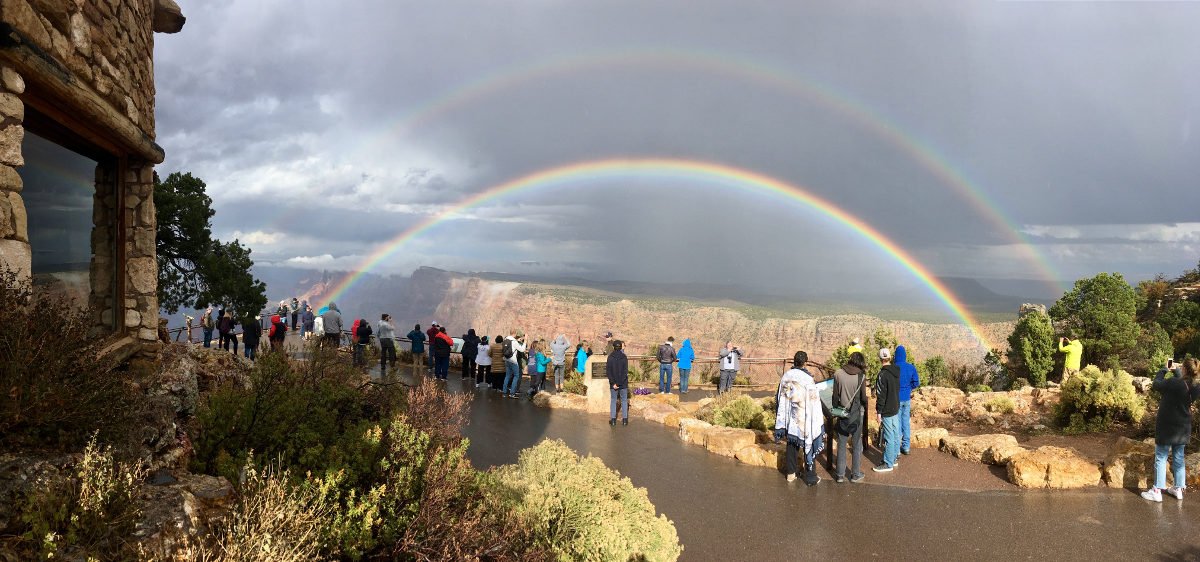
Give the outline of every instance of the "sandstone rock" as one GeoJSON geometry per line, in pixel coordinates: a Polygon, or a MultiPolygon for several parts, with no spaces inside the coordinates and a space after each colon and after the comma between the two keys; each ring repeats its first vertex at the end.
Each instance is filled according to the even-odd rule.
{"type": "Polygon", "coordinates": [[[679,432],[679,436],[681,440],[690,444],[702,446],[706,445],[708,433],[713,429],[713,425],[701,420],[688,418],[680,420],[679,432]]]}
{"type": "Polygon", "coordinates": [[[6,127],[0,128],[0,164],[16,167],[24,166],[24,162],[21,148],[24,136],[24,129],[21,125],[11,124],[6,127]]]}
{"type": "Polygon", "coordinates": [[[910,444],[912,448],[940,448],[942,439],[949,435],[947,430],[943,428],[925,428],[913,430],[910,440],[910,444]]]}
{"type": "Polygon", "coordinates": [[[996,459],[999,453],[1011,452],[1013,447],[1020,447],[1015,437],[1005,434],[985,434],[973,436],[947,436],[942,439],[940,449],[960,459],[991,464],[997,464],[996,459]]]}
{"type": "Polygon", "coordinates": [[[567,393],[550,395],[549,400],[549,405],[553,408],[560,408],[576,410],[587,410],[587,401],[585,397],[580,395],[567,393]]]}
{"type": "Polygon", "coordinates": [[[735,454],[735,458],[741,462],[750,465],[771,468],[779,468],[782,464],[784,445],[766,444],[758,444],[739,450],[735,454]]]}
{"type": "Polygon", "coordinates": [[[15,271],[19,277],[27,279],[31,277],[31,254],[30,245],[25,242],[17,240],[6,239],[0,241],[0,263],[4,264],[15,271]]]}
{"type": "Polygon", "coordinates": [[[155,259],[150,257],[137,257],[128,259],[128,277],[131,288],[137,293],[142,294],[151,294],[156,291],[157,277],[157,264],[155,259]]]}
{"type": "Polygon", "coordinates": [[[23,242],[28,242],[28,222],[27,213],[22,196],[17,192],[8,192],[6,197],[11,211],[11,225],[13,232],[11,238],[23,242]]]}
{"type": "Polygon", "coordinates": [[[153,5],[153,19],[152,28],[154,32],[163,33],[176,33],[182,30],[186,20],[178,4],[173,0],[154,0],[153,5]]]}
{"type": "Polygon", "coordinates": [[[1185,457],[1186,477],[1188,488],[1193,489],[1200,488],[1200,453],[1194,453],[1185,457]]]}
{"type": "Polygon", "coordinates": [[[1051,446],[1044,446],[1035,450],[1022,452],[1012,457],[1008,463],[1008,477],[1011,482],[1021,487],[1032,488],[1071,489],[1095,486],[1100,483],[1101,472],[1097,464],[1083,457],[1074,449],[1051,446]]]}
{"type": "Polygon", "coordinates": [[[16,169],[10,166],[0,164],[0,191],[13,191],[18,192],[22,191],[23,185],[23,181],[16,169]]]}
{"type": "Polygon", "coordinates": [[[125,326],[130,328],[137,327],[141,325],[141,314],[136,310],[126,310],[125,319],[125,326]]]}
{"type": "Polygon", "coordinates": [[[1154,445],[1132,440],[1125,437],[1119,437],[1113,448],[1109,453],[1103,464],[1102,474],[1104,483],[1110,488],[1147,488],[1153,482],[1154,445]]]}
{"type": "Polygon", "coordinates": [[[534,406],[538,407],[547,408],[552,407],[550,400],[550,394],[546,392],[540,392],[533,396],[531,401],[534,406]]]}
{"type": "Polygon", "coordinates": [[[24,105],[16,93],[0,93],[0,120],[11,119],[20,122],[24,120],[24,105]]]}
{"type": "Polygon", "coordinates": [[[663,421],[664,425],[671,428],[679,428],[681,420],[691,418],[695,418],[686,412],[673,412],[665,417],[663,421]]]}
{"type": "Polygon", "coordinates": [[[755,446],[756,437],[752,430],[718,427],[713,427],[708,433],[704,446],[711,452],[728,457],[735,457],[737,452],[745,448],[755,446]]]}
{"type": "Polygon", "coordinates": [[[50,38],[38,15],[26,0],[12,0],[4,3],[5,10],[4,17],[5,22],[28,37],[31,42],[43,49],[48,49],[51,45],[50,38]]]}
{"type": "Polygon", "coordinates": [[[667,416],[677,413],[677,410],[668,404],[660,403],[652,403],[645,408],[642,414],[646,420],[664,424],[667,416]]]}
{"type": "Polygon", "coordinates": [[[24,93],[25,87],[25,82],[21,75],[11,68],[4,67],[0,69],[0,84],[6,90],[13,93],[18,94],[24,93]]]}

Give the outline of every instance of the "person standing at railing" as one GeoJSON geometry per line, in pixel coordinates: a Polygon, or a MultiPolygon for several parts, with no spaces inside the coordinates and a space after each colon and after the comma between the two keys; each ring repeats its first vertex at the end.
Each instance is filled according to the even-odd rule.
{"type": "Polygon", "coordinates": [[[299,315],[301,311],[299,301],[295,296],[291,300],[291,305],[290,309],[291,313],[291,325],[293,330],[299,329],[299,315]]]}
{"type": "Polygon", "coordinates": [[[504,352],[504,337],[501,335],[496,335],[491,346],[491,364],[490,377],[487,382],[492,389],[503,393],[506,374],[504,352]]]}
{"type": "Polygon", "coordinates": [[[805,461],[804,480],[807,485],[814,486],[822,480],[816,473],[816,458],[824,446],[824,418],[819,391],[812,376],[803,368],[808,359],[805,351],[797,351],[794,356],[793,367],[784,374],[780,381],[777,396],[777,417],[775,425],[774,438],[776,443],[786,439],[785,468],[787,482],[794,482],[801,471],[799,456],[803,451],[805,461]]]}
{"type": "Polygon", "coordinates": [[[731,341],[727,341],[724,347],[719,351],[720,371],[718,382],[718,394],[722,394],[730,391],[734,381],[740,368],[740,361],[742,354],[738,347],[733,345],[731,341]]]}
{"type": "Polygon", "coordinates": [[[337,306],[334,302],[330,302],[326,311],[322,314],[322,318],[324,333],[324,341],[326,345],[336,350],[340,345],[343,326],[341,314],[337,306]]]}
{"type": "Polygon", "coordinates": [[[476,388],[481,388],[490,382],[492,361],[491,350],[491,346],[486,335],[480,338],[477,348],[475,384],[476,388]]]}
{"type": "Polygon", "coordinates": [[[876,389],[876,404],[877,418],[881,425],[883,437],[883,455],[882,462],[872,469],[876,472],[890,472],[896,467],[899,448],[899,389],[901,372],[898,366],[892,363],[891,350],[885,347],[879,350],[879,357],[883,365],[877,376],[876,389]]]}
{"type": "Polygon", "coordinates": [[[201,317],[200,323],[203,334],[203,346],[210,349],[214,327],[213,308],[210,304],[206,309],[201,317]]]}
{"type": "Polygon", "coordinates": [[[370,342],[373,331],[367,320],[364,318],[359,320],[355,334],[353,359],[356,366],[367,368],[365,356],[365,351],[370,342]]]}
{"type": "Polygon", "coordinates": [[[476,335],[475,331],[472,327],[463,337],[463,345],[461,350],[462,368],[462,373],[461,377],[464,381],[475,378],[476,373],[476,365],[480,338],[476,335]]]}
{"type": "Polygon", "coordinates": [[[311,307],[305,300],[302,304],[303,309],[300,320],[300,335],[302,340],[306,339],[307,336],[315,331],[315,316],[311,307]]]}
{"type": "Polygon", "coordinates": [[[582,379],[586,373],[586,367],[588,358],[590,354],[590,347],[587,347],[587,342],[580,342],[577,347],[574,355],[575,371],[582,379]]]}
{"type": "Polygon", "coordinates": [[[234,322],[230,310],[222,310],[220,320],[218,321],[219,343],[219,347],[228,352],[230,348],[230,341],[234,326],[234,322]]]}
{"type": "Polygon", "coordinates": [[[530,359],[528,370],[530,378],[530,386],[529,395],[530,399],[542,390],[548,366],[551,360],[544,352],[546,346],[545,341],[539,339],[532,343],[529,353],[530,359]]]}
{"type": "Polygon", "coordinates": [[[679,369],[679,375],[680,393],[685,395],[688,391],[688,386],[690,374],[695,357],[695,353],[690,339],[685,339],[682,344],[677,354],[679,369]]]}
{"type": "Polygon", "coordinates": [[[437,333],[434,338],[431,345],[431,349],[433,353],[435,362],[434,369],[435,378],[442,381],[446,381],[448,377],[449,362],[452,348],[454,344],[453,340],[447,333],[444,327],[439,326],[437,333]]]}
{"type": "Polygon", "coordinates": [[[262,329],[260,322],[261,316],[250,317],[248,314],[242,322],[243,334],[244,357],[255,361],[257,349],[261,341],[262,329]]]}
{"type": "Polygon", "coordinates": [[[426,330],[426,340],[429,344],[428,355],[429,369],[432,372],[435,368],[433,343],[439,332],[439,324],[437,321],[433,321],[430,328],[426,330]]]}
{"type": "Polygon", "coordinates": [[[397,357],[395,345],[395,329],[390,323],[391,318],[389,314],[383,313],[379,325],[378,337],[380,344],[380,356],[381,378],[386,377],[387,370],[389,362],[394,371],[396,368],[397,357]]]}
{"type": "Polygon", "coordinates": [[[272,353],[282,352],[285,336],[287,329],[286,325],[282,321],[280,315],[276,314],[271,317],[271,327],[268,336],[272,353]]]}
{"type": "Polygon", "coordinates": [[[561,392],[564,381],[564,376],[566,357],[566,352],[569,348],[571,344],[564,334],[559,334],[550,344],[551,355],[554,373],[555,387],[555,392],[561,392]]]}
{"type": "Polygon", "coordinates": [[[677,358],[674,346],[674,340],[673,336],[669,336],[665,342],[658,347],[656,357],[659,364],[659,384],[658,389],[661,394],[670,394],[672,387],[672,375],[673,365],[677,358]]]}
{"type": "Polygon", "coordinates": [[[420,324],[416,324],[413,330],[408,333],[407,336],[411,343],[411,349],[413,364],[413,373],[414,377],[419,375],[419,370],[421,366],[422,358],[425,353],[426,334],[422,331],[420,324]]]}
{"type": "Polygon", "coordinates": [[[623,351],[623,344],[619,339],[611,342],[613,350],[608,356],[606,362],[606,372],[610,387],[610,426],[615,427],[618,409],[618,399],[620,402],[620,411],[622,415],[622,425],[627,427],[629,411],[628,366],[628,360],[623,351]]]}
{"type": "Polygon", "coordinates": [[[850,481],[856,483],[866,478],[861,468],[863,446],[862,441],[864,413],[868,403],[866,394],[865,373],[865,358],[861,352],[850,353],[848,362],[834,373],[833,406],[845,412],[845,417],[834,417],[834,428],[836,440],[836,467],[834,475],[835,481],[839,483],[844,482],[846,475],[846,451],[848,445],[851,453],[851,464],[850,481]]]}
{"type": "Polygon", "coordinates": [[[920,381],[919,374],[915,366],[907,361],[907,349],[901,345],[896,347],[896,353],[895,360],[900,369],[900,376],[898,392],[899,406],[899,422],[900,436],[899,445],[901,454],[908,455],[910,451],[911,429],[911,396],[914,389],[920,388],[920,381]]]}
{"type": "Polygon", "coordinates": [[[518,331],[512,329],[509,336],[503,341],[503,353],[506,375],[502,390],[505,396],[517,399],[521,377],[519,357],[525,351],[525,347],[518,337],[518,331]]]}

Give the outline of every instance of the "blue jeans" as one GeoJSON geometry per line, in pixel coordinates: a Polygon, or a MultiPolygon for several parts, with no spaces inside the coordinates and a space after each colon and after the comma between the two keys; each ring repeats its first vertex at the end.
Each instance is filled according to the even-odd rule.
{"type": "Polygon", "coordinates": [[[504,361],[506,376],[502,388],[503,394],[515,394],[519,391],[520,375],[519,365],[513,362],[504,361]]]}
{"type": "Polygon", "coordinates": [[[1169,456],[1174,478],[1175,488],[1186,488],[1184,457],[1185,445],[1155,445],[1155,488],[1166,489],[1166,482],[1167,462],[1169,456]]]}
{"type": "Polygon", "coordinates": [[[688,385],[690,373],[691,368],[682,368],[682,366],[679,370],[679,381],[680,389],[681,393],[688,393],[688,385]]]}
{"type": "Polygon", "coordinates": [[[669,363],[660,363],[659,380],[658,388],[661,393],[670,393],[672,386],[673,365],[669,363]]]}
{"type": "Polygon", "coordinates": [[[243,346],[244,348],[244,356],[249,359],[254,360],[256,359],[256,346],[253,346],[247,343],[243,346]]]}
{"type": "Polygon", "coordinates": [[[449,364],[450,359],[448,355],[445,357],[435,357],[435,365],[434,369],[435,377],[441,380],[446,380],[448,376],[449,364]]]}
{"type": "Polygon", "coordinates": [[[905,453],[909,452],[910,448],[911,428],[910,424],[911,412],[911,401],[900,401],[899,406],[899,420],[900,442],[899,440],[900,451],[905,453]]]}
{"type": "Polygon", "coordinates": [[[620,400],[620,409],[623,419],[628,419],[628,400],[629,392],[628,388],[612,389],[610,385],[610,419],[616,419],[617,415],[617,407],[618,397],[620,400]]]}
{"type": "Polygon", "coordinates": [[[895,466],[899,450],[900,441],[899,437],[900,429],[900,422],[898,414],[891,416],[882,418],[882,429],[884,442],[883,453],[883,464],[889,467],[895,466]]]}
{"type": "Polygon", "coordinates": [[[203,328],[203,346],[206,348],[210,348],[213,334],[213,328],[203,328]]]}

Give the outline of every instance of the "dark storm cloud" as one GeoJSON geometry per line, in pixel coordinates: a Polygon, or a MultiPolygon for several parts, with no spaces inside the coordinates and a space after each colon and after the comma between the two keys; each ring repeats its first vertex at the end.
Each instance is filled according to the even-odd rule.
{"type": "MultiPolygon", "coordinates": [[[[1143,233],[1188,220],[1200,201],[1200,142],[1193,122],[1200,113],[1200,5],[1183,3],[961,2],[871,3],[533,1],[512,3],[314,2],[207,2],[185,7],[189,20],[183,34],[159,37],[157,45],[158,131],[169,157],[162,170],[191,170],[207,180],[217,208],[217,231],[246,237],[259,255],[281,262],[351,265],[388,239],[473,193],[540,169],[604,157],[652,156],[713,161],[764,173],[804,188],[857,216],[908,249],[940,275],[1037,278],[1040,274],[985,211],[947,183],[939,159],[977,187],[1069,277],[1113,269],[1174,271],[1195,263],[1195,239],[1168,229],[1164,240],[1061,236],[1062,229],[1127,223],[1143,233]],[[707,52],[771,68],[774,79],[756,79],[752,65],[720,64],[707,52]],[[693,63],[670,64],[670,56],[617,56],[621,52],[672,53],[693,63]],[[572,56],[575,64],[548,64],[572,56]]],[[[484,204],[420,237],[388,264],[399,271],[422,264],[467,269],[530,267],[647,280],[708,280],[761,287],[806,284],[836,287],[853,277],[898,273],[897,264],[847,228],[805,207],[717,186],[615,178],[520,194],[484,204]]]]}

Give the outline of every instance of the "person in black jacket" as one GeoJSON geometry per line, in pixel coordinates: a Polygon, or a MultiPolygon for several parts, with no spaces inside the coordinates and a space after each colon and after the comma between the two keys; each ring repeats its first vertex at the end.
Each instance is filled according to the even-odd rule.
{"type": "Polygon", "coordinates": [[[606,364],[606,375],[611,386],[610,395],[610,426],[616,426],[617,407],[618,397],[620,401],[620,409],[622,414],[622,425],[628,426],[628,360],[623,351],[623,342],[616,340],[612,342],[613,352],[608,356],[606,364]]]}
{"type": "Polygon", "coordinates": [[[900,368],[892,363],[891,349],[883,348],[879,350],[880,361],[883,365],[877,377],[876,388],[877,401],[876,405],[877,417],[881,425],[883,436],[883,459],[881,464],[872,469],[876,472],[889,472],[893,470],[897,463],[900,442],[899,413],[899,402],[900,368]]]}
{"type": "Polygon", "coordinates": [[[220,314],[220,318],[218,322],[219,342],[220,348],[226,351],[230,351],[230,341],[231,335],[234,329],[234,323],[231,312],[227,310],[222,310],[220,314]]]}
{"type": "Polygon", "coordinates": [[[353,362],[357,366],[366,367],[365,353],[366,347],[370,344],[370,340],[373,330],[365,318],[359,320],[356,334],[357,338],[354,348],[353,362]]]}
{"type": "Polygon", "coordinates": [[[1159,392],[1161,396],[1156,422],[1155,447],[1155,485],[1140,495],[1148,501],[1162,502],[1162,490],[1181,501],[1186,482],[1184,449],[1191,437],[1192,423],[1191,404],[1200,397],[1200,389],[1195,380],[1200,363],[1194,358],[1189,358],[1183,365],[1182,373],[1175,369],[1174,361],[1168,361],[1167,368],[1160,370],[1152,384],[1152,389],[1159,392]],[[1168,457],[1173,473],[1175,487],[1166,488],[1166,476],[1168,457]],[[1172,378],[1165,378],[1168,373],[1172,374],[1172,378]]]}
{"type": "Polygon", "coordinates": [[[462,378],[464,381],[469,378],[473,380],[476,372],[476,361],[480,339],[476,334],[475,329],[469,329],[467,334],[463,336],[463,344],[461,349],[462,369],[462,378]]]}
{"type": "Polygon", "coordinates": [[[249,359],[256,360],[256,352],[260,342],[262,333],[262,328],[260,322],[261,316],[252,317],[248,316],[242,321],[243,333],[244,356],[249,359]]]}

